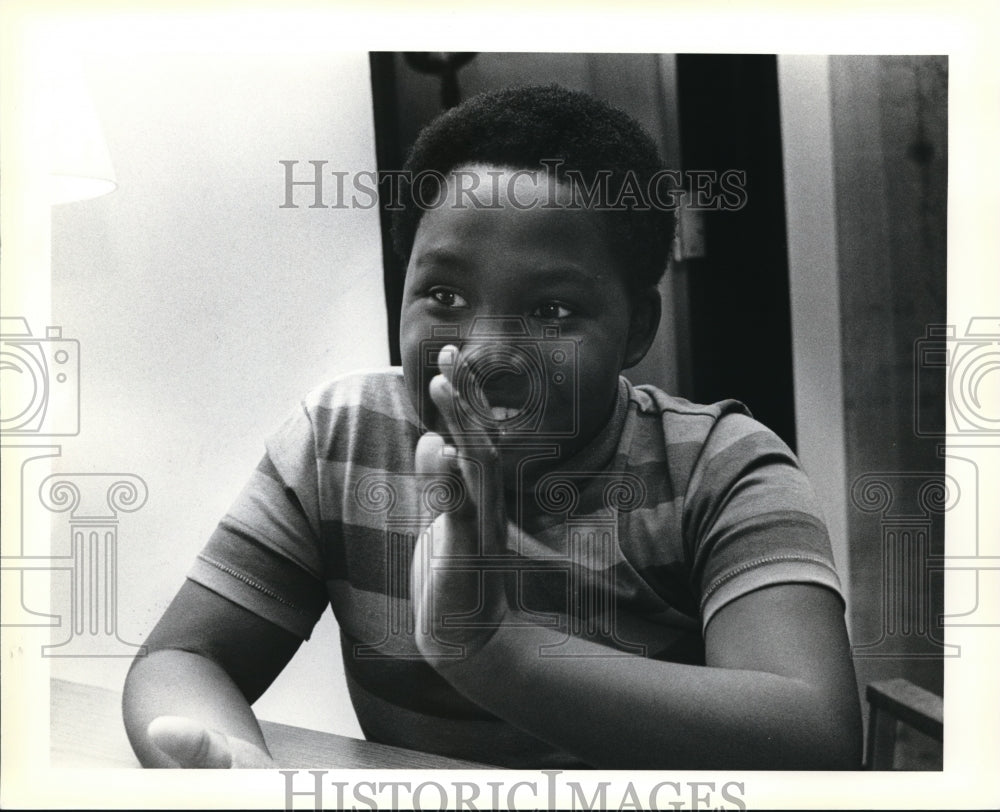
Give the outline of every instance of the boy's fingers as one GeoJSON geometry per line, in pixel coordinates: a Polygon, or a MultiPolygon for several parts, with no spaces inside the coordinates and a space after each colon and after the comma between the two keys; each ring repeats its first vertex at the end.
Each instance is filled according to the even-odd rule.
{"type": "Polygon", "coordinates": [[[271,758],[269,754],[256,745],[239,738],[229,737],[228,741],[232,750],[232,768],[271,769],[280,766],[271,758]]]}
{"type": "Polygon", "coordinates": [[[442,417],[448,434],[453,438],[457,439],[462,437],[461,427],[456,414],[455,390],[451,383],[442,373],[433,377],[429,386],[429,392],[434,405],[442,417]]]}
{"type": "Polygon", "coordinates": [[[451,472],[451,466],[449,461],[442,452],[446,445],[442,436],[434,432],[427,432],[418,439],[415,454],[415,463],[417,472],[421,474],[434,475],[443,475],[451,472]]]}
{"type": "Polygon", "coordinates": [[[438,366],[441,373],[451,384],[454,380],[455,368],[459,355],[458,349],[455,345],[447,344],[439,350],[438,359],[438,366]]]}
{"type": "MultiPolygon", "coordinates": [[[[441,473],[459,472],[470,492],[464,510],[453,511],[453,515],[460,516],[473,506],[477,507],[477,531],[469,541],[482,540],[478,551],[491,555],[502,549],[506,525],[505,508],[503,500],[503,477],[499,451],[488,430],[470,432],[458,418],[457,410],[471,407],[463,402],[454,385],[455,376],[463,372],[457,368],[463,363],[455,346],[447,345],[440,350],[439,361],[441,372],[430,381],[429,392],[432,400],[444,420],[452,445],[435,435],[422,447],[418,443],[418,469],[441,473]],[[427,469],[421,469],[419,459],[422,452],[427,455],[427,469]],[[429,459],[432,453],[437,459],[429,459]]],[[[473,374],[467,368],[465,374],[473,374]]]]}
{"type": "MultiPolygon", "coordinates": [[[[464,428],[458,419],[456,411],[461,405],[452,384],[442,375],[437,375],[432,379],[429,389],[431,397],[436,407],[444,419],[446,428],[454,448],[461,449],[461,458],[472,458],[483,464],[494,465],[498,459],[492,439],[486,430],[473,433],[464,428]]],[[[465,468],[465,464],[459,463],[459,468],[465,468]]],[[[471,473],[465,469],[464,474],[471,473]]]]}
{"type": "Polygon", "coordinates": [[[232,753],[226,736],[218,731],[210,730],[191,718],[172,716],[160,716],[151,721],[148,727],[149,737],[157,747],[177,762],[181,768],[214,768],[227,769],[232,766],[232,753]]]}
{"type": "Polygon", "coordinates": [[[456,446],[475,448],[488,447],[493,444],[488,423],[485,427],[481,424],[482,414],[476,415],[472,406],[463,396],[454,382],[459,375],[465,383],[462,389],[466,394],[479,391],[479,384],[471,367],[459,357],[458,349],[453,345],[447,345],[439,352],[439,367],[442,373],[432,378],[429,389],[432,400],[444,419],[448,432],[456,446]],[[460,419],[459,410],[465,415],[467,426],[460,419]]]}
{"type": "Polygon", "coordinates": [[[484,463],[492,463],[496,462],[495,445],[488,429],[484,428],[472,431],[459,420],[456,410],[469,407],[463,404],[451,382],[442,374],[434,377],[430,382],[429,389],[432,401],[444,419],[445,427],[452,443],[463,451],[463,456],[472,457],[484,463]]]}
{"type": "MultiPolygon", "coordinates": [[[[415,453],[415,469],[421,475],[437,477],[459,477],[464,481],[468,497],[458,500],[455,506],[444,511],[467,517],[476,508],[473,496],[472,476],[466,461],[461,460],[454,447],[449,445],[440,434],[427,431],[418,441],[415,453]]],[[[439,511],[431,511],[432,515],[439,511]]]]}

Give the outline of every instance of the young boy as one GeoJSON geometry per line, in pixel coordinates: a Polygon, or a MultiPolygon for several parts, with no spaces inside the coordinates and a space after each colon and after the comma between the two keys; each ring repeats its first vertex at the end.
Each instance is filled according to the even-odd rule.
{"type": "Polygon", "coordinates": [[[507,90],[473,98],[429,125],[410,154],[394,228],[396,248],[407,261],[401,325],[403,368],[346,376],[313,393],[270,441],[258,469],[205,548],[128,675],[124,701],[125,724],[139,760],[150,766],[272,766],[250,705],[269,687],[330,602],[338,619],[350,695],[364,732],[371,740],[509,767],[856,769],[860,760],[860,715],[837,578],[816,501],[790,450],[735,402],[698,406],[620,377],[650,347],[660,316],[656,285],[667,263],[673,215],[634,194],[653,185],[661,164],[649,137],[629,117],[585,95],[552,87],[507,90]]]}

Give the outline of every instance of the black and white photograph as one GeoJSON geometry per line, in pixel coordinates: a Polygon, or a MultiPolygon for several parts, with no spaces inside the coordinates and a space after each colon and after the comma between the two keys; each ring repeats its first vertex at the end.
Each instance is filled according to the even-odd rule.
{"type": "Polygon", "coordinates": [[[1000,473],[1000,237],[993,191],[1000,184],[997,15],[987,4],[859,7],[703,6],[404,8],[327,3],[39,4],[0,2],[0,167],[3,727],[0,802],[6,808],[557,809],[944,808],[1000,804],[995,782],[1000,561],[994,492],[1000,473]]]}

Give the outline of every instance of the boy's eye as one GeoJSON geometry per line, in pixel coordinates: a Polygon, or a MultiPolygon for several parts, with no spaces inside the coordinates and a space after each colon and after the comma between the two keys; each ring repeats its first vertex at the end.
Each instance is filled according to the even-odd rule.
{"type": "Polygon", "coordinates": [[[569,308],[557,302],[548,302],[538,307],[532,314],[534,316],[547,319],[562,319],[570,317],[573,313],[569,308]]]}
{"type": "Polygon", "coordinates": [[[431,296],[439,303],[449,308],[463,308],[468,306],[468,302],[459,294],[451,290],[445,289],[436,289],[431,291],[431,296]]]}

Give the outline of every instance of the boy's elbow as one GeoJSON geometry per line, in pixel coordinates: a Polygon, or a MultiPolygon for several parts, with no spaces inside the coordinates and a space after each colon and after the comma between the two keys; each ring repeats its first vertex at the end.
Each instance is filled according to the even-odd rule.
{"type": "Polygon", "coordinates": [[[849,693],[845,690],[839,697],[821,688],[809,688],[799,682],[797,689],[786,694],[781,712],[772,715],[759,732],[765,736],[747,753],[754,769],[803,770],[828,771],[861,769],[863,746],[860,706],[853,689],[849,693]]]}
{"type": "Polygon", "coordinates": [[[862,768],[863,754],[863,741],[860,708],[856,702],[847,702],[842,706],[838,705],[828,712],[817,714],[808,722],[808,729],[803,734],[810,740],[806,749],[810,764],[804,765],[804,769],[823,770],[858,770],[862,768]]]}
{"type": "Polygon", "coordinates": [[[783,748],[772,750],[772,755],[767,764],[761,764],[756,759],[751,768],[758,769],[826,771],[848,771],[862,769],[862,744],[860,735],[854,735],[852,731],[831,728],[823,729],[810,725],[808,729],[801,729],[800,735],[786,738],[783,748]]]}
{"type": "Polygon", "coordinates": [[[828,771],[843,770],[856,771],[862,768],[863,751],[862,738],[859,731],[856,736],[852,730],[849,735],[844,732],[834,731],[816,755],[817,763],[811,769],[828,771]]]}
{"type": "Polygon", "coordinates": [[[839,713],[839,722],[836,726],[836,736],[835,753],[837,765],[830,769],[859,770],[863,767],[863,729],[860,701],[853,680],[847,692],[847,699],[838,703],[839,713]]]}

